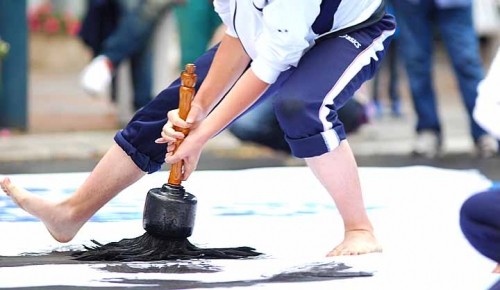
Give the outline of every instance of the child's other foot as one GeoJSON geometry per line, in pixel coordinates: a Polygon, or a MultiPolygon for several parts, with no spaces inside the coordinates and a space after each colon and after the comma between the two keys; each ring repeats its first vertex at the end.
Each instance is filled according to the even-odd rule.
{"type": "Polygon", "coordinates": [[[340,244],[327,254],[328,257],[337,256],[354,255],[358,255],[371,253],[378,252],[382,252],[382,248],[371,231],[365,230],[354,230],[350,231],[346,231],[344,239],[341,244],[340,244]]]}
{"type": "Polygon", "coordinates": [[[499,265],[498,263],[494,269],[493,268],[493,273],[500,274],[500,262],[499,265]]]}

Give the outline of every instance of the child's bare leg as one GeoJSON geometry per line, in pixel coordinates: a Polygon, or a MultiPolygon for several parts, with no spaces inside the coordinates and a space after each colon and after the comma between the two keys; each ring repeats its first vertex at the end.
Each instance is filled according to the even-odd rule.
{"type": "Polygon", "coordinates": [[[60,242],[68,242],[74,237],[82,226],[93,214],[124,189],[141,178],[145,173],[138,168],[119,146],[114,145],[104,156],[80,188],[73,194],[69,197],[59,202],[48,201],[25,190],[12,183],[9,178],[5,178],[0,184],[3,191],[24,210],[41,220],[55,239],[60,242]]]}
{"type": "Polygon", "coordinates": [[[358,173],[357,165],[349,145],[345,139],[336,149],[323,155],[311,158],[307,158],[306,162],[316,176],[333,198],[344,222],[345,234],[344,239],[341,243],[328,253],[328,256],[349,255],[356,255],[383,251],[373,233],[373,228],[368,218],[364,205],[358,173]]]}
{"type": "Polygon", "coordinates": [[[493,268],[493,273],[495,273],[500,274],[500,262],[499,265],[498,263],[494,269],[493,268]]]}

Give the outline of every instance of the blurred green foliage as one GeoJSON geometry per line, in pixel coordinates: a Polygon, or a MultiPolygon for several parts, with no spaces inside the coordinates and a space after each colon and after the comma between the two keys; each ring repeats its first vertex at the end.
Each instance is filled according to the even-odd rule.
{"type": "Polygon", "coordinates": [[[4,58],[8,53],[9,52],[9,48],[10,48],[8,43],[1,40],[0,41],[0,60],[4,58]]]}

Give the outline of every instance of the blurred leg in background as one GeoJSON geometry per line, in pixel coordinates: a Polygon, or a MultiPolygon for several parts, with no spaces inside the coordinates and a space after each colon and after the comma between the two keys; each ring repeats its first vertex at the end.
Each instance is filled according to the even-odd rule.
{"type": "Polygon", "coordinates": [[[474,29],[472,18],[472,3],[459,3],[444,5],[431,0],[422,0],[418,2],[407,0],[402,0],[394,3],[400,31],[401,45],[400,51],[404,61],[410,87],[413,103],[417,117],[416,132],[413,154],[430,158],[438,156],[442,151],[443,137],[442,126],[438,111],[435,88],[433,82],[433,56],[435,43],[434,36],[437,30],[450,58],[457,81],[464,106],[467,112],[470,126],[469,131],[476,148],[477,156],[490,157],[496,155],[498,151],[498,143],[481,128],[477,124],[472,117],[472,111],[477,95],[477,87],[484,75],[480,54],[478,37],[474,29]]]}
{"type": "MultiPolygon", "coordinates": [[[[401,117],[402,113],[399,86],[399,54],[398,50],[399,42],[398,37],[399,33],[399,29],[397,28],[392,41],[387,51],[380,70],[376,74],[373,79],[372,95],[372,99],[376,117],[382,117],[385,110],[384,102],[382,101],[381,96],[388,95],[390,103],[389,103],[391,115],[394,117],[401,117]],[[386,73],[388,74],[388,86],[381,84],[381,74],[386,73]],[[388,90],[384,89],[388,87],[388,90]]],[[[386,2],[387,11],[391,14],[395,15],[397,21],[397,18],[392,4],[392,0],[386,2]]]]}
{"type": "MultiPolygon", "coordinates": [[[[183,0],[173,0],[117,1],[88,0],[88,11],[83,22],[80,37],[92,50],[95,57],[82,73],[82,87],[91,94],[96,95],[104,93],[115,78],[115,70],[124,60],[130,60],[132,85],[133,89],[133,109],[138,110],[148,103],[152,97],[152,60],[151,37],[160,19],[175,5],[183,0]]],[[[116,90],[112,88],[112,100],[116,101],[116,90]]]]}
{"type": "Polygon", "coordinates": [[[211,42],[215,32],[220,26],[222,23],[216,12],[214,11],[212,2],[205,0],[188,0],[183,4],[178,6],[174,9],[177,21],[180,41],[181,58],[180,63],[180,68],[184,68],[187,63],[191,63],[205,52],[211,42]]]}
{"type": "MultiPolygon", "coordinates": [[[[287,154],[291,153],[290,148],[285,139],[283,130],[280,127],[275,115],[272,103],[272,98],[267,98],[252,109],[248,111],[242,116],[231,124],[228,130],[241,141],[258,144],[287,154]]],[[[339,110],[339,118],[342,122],[346,133],[354,133],[364,124],[368,122],[367,114],[364,106],[353,97],[339,110]]]]}

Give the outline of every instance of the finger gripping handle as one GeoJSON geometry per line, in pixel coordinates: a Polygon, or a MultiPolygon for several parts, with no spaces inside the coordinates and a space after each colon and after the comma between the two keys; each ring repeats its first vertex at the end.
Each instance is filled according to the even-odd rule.
{"type": "MultiPolygon", "coordinates": [[[[197,80],[197,76],[195,73],[196,66],[193,64],[187,64],[184,71],[181,74],[181,86],[179,90],[179,116],[185,121],[187,117],[191,108],[191,103],[193,98],[195,94],[195,85],[197,80]]],[[[169,178],[168,180],[168,184],[175,185],[180,185],[182,180],[182,175],[183,161],[180,161],[171,165],[169,178]]],[[[174,130],[181,132],[186,136],[189,132],[189,128],[182,128],[174,126],[174,130]]],[[[175,142],[175,147],[174,152],[179,146],[182,142],[182,139],[175,142]]]]}

